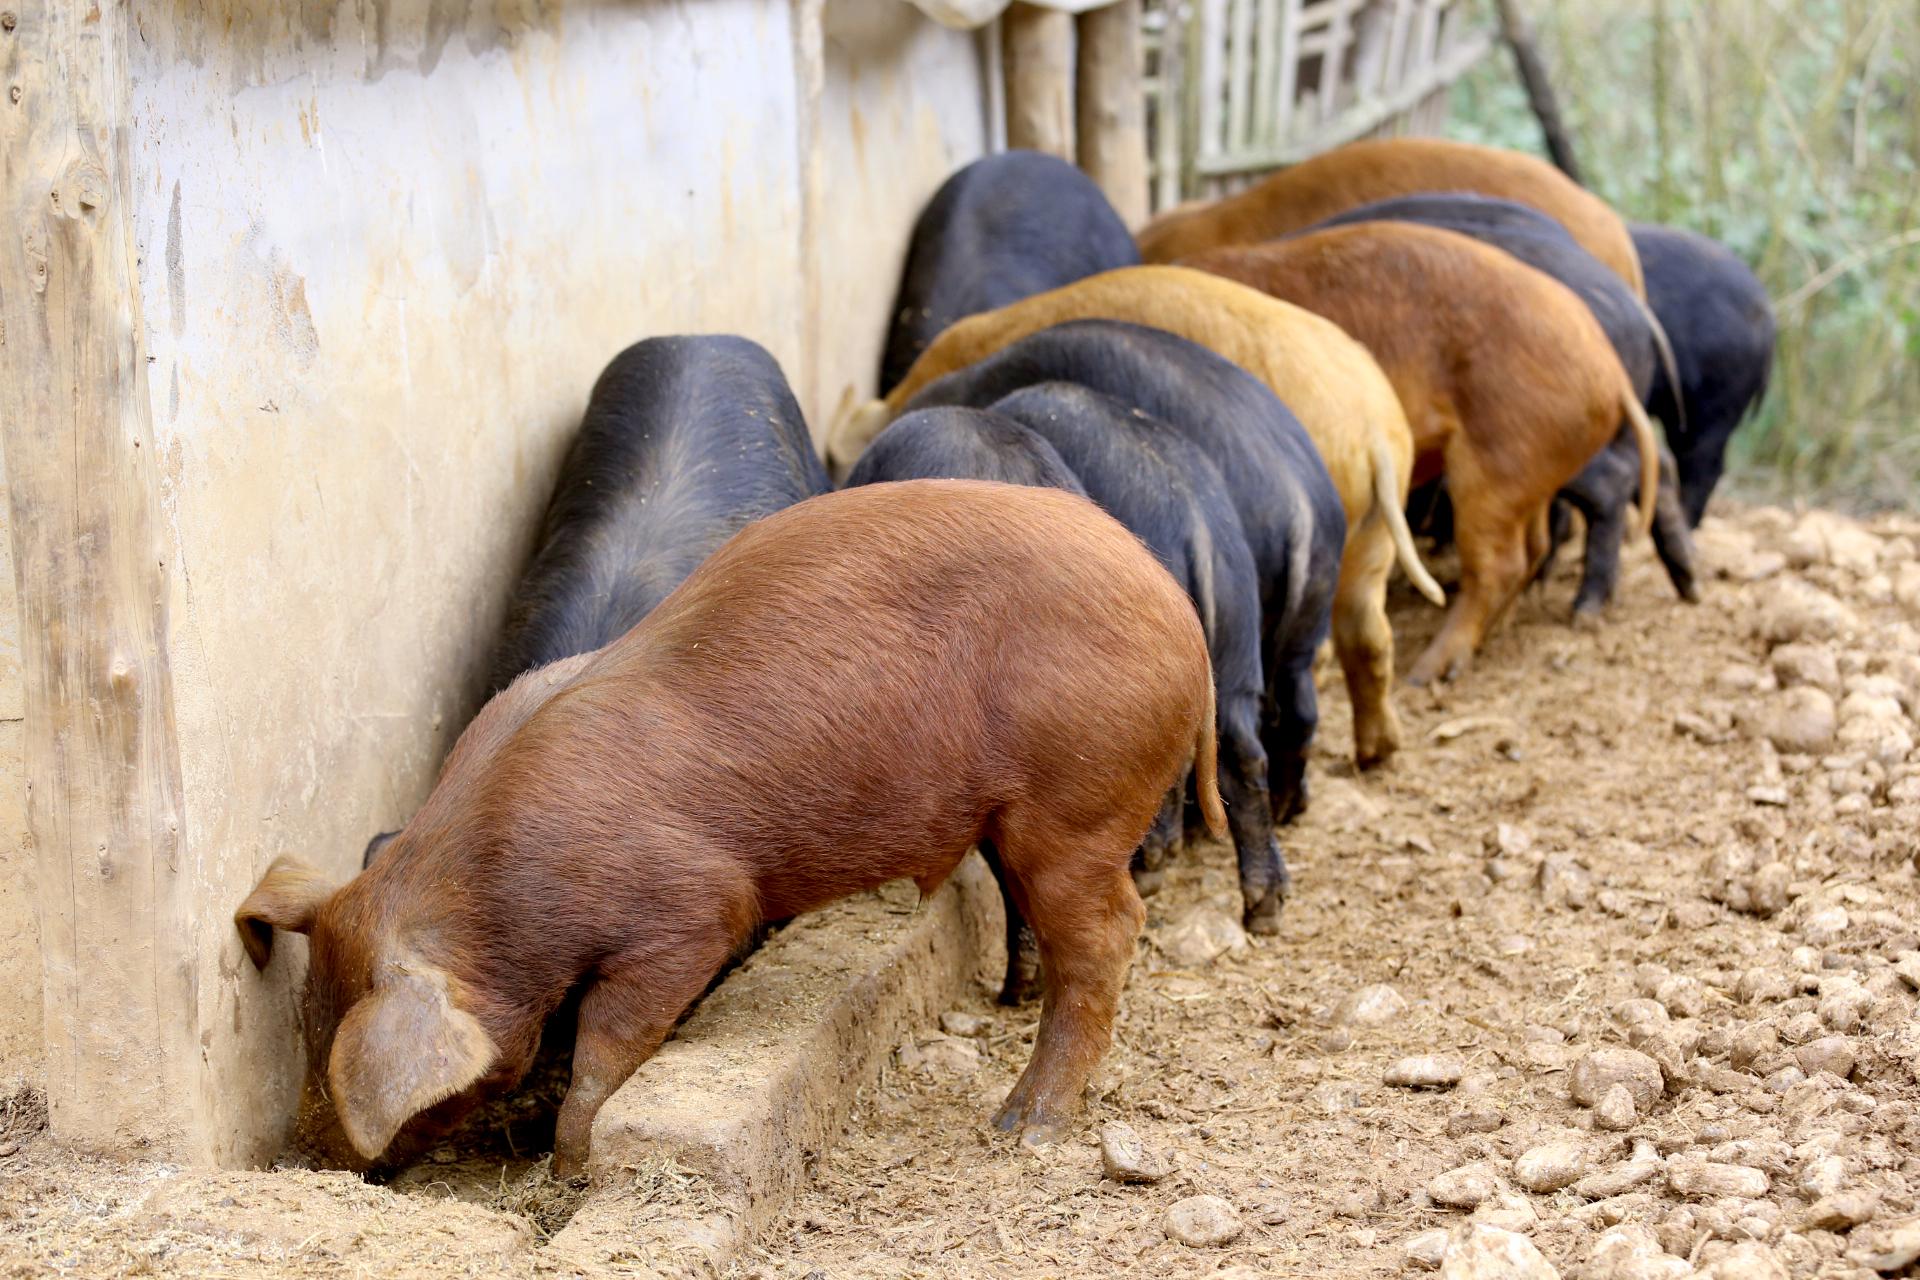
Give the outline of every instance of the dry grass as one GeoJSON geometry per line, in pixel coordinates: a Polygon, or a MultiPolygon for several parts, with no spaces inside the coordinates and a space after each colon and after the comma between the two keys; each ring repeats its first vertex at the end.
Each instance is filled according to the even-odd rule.
{"type": "MultiPolygon", "coordinates": [[[[1920,204],[1920,9],[1907,0],[1632,0],[1602,5],[1582,0],[1528,0],[1588,181],[1630,217],[1690,227],[1721,239],[1752,264],[1779,305],[1781,337],[1771,397],[1737,440],[1731,491],[1748,498],[1870,509],[1920,507],[1920,204]]],[[[1539,135],[1506,57],[1487,61],[1455,94],[1451,130],[1458,136],[1539,151],[1539,135]]]]}

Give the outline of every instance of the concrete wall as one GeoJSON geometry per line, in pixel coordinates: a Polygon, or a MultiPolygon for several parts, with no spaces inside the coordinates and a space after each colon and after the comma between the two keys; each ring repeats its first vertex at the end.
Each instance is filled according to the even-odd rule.
{"type": "Polygon", "coordinates": [[[911,223],[936,186],[961,164],[1000,143],[989,137],[988,84],[980,73],[995,33],[962,34],[928,23],[915,8],[894,0],[826,0],[822,21],[824,77],[817,112],[817,169],[824,179],[812,237],[820,258],[818,305],[813,310],[833,335],[818,350],[810,422],[819,441],[840,406],[872,395],[911,223]],[[956,103],[979,104],[957,111],[956,103]]]}
{"type": "MultiPolygon", "coordinates": [[[[818,0],[561,0],[174,3],[134,6],[130,54],[132,209],[169,595],[166,612],[182,786],[181,840],[194,923],[183,945],[202,1059],[187,1073],[189,1133],[157,1140],[179,1158],[241,1164],[275,1152],[298,1085],[291,993],[302,947],[282,947],[264,980],[244,960],[230,912],[274,856],[291,851],[346,877],[368,836],[408,817],[475,704],[483,668],[559,459],[599,368],[624,345],[650,334],[731,330],[762,341],[786,366],[819,438],[839,397],[868,394],[912,214],[950,170],[985,148],[987,112],[978,37],[937,27],[898,0],[830,0],[829,17],[868,11],[845,29],[824,25],[818,0]]],[[[24,917],[16,752],[19,681],[7,613],[0,614],[0,1043],[3,1056],[34,1039],[32,944],[13,942],[24,917]]],[[[112,1146],[98,1100],[60,1074],[50,1087],[56,1130],[112,1146]]]]}
{"type": "MultiPolygon", "coordinates": [[[[26,829],[23,703],[18,604],[14,583],[10,518],[6,503],[0,503],[0,1096],[4,1096],[17,1079],[37,1079],[42,1023],[38,928],[35,908],[33,854],[26,829]]],[[[4,481],[4,460],[0,458],[0,481],[4,481]]]]}

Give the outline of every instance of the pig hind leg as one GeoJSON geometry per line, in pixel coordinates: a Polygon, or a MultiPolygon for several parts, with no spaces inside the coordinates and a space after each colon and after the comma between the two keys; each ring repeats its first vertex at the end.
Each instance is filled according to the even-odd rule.
{"type": "Polygon", "coordinates": [[[1587,523],[1582,580],[1575,597],[1573,613],[1576,623],[1595,619],[1615,594],[1620,570],[1619,560],[1628,525],[1627,507],[1632,498],[1638,475],[1637,455],[1629,432],[1621,431],[1561,492],[1581,513],[1587,523]]]}
{"type": "Polygon", "coordinates": [[[1152,896],[1163,887],[1166,867],[1176,847],[1182,843],[1185,834],[1186,790],[1183,782],[1168,793],[1152,826],[1133,856],[1131,870],[1136,888],[1142,897],[1152,896]]]}
{"type": "Polygon", "coordinates": [[[1402,744],[1402,728],[1391,698],[1395,641],[1385,611],[1387,583],[1396,555],[1385,521],[1377,512],[1369,516],[1360,533],[1349,541],[1343,560],[1334,604],[1332,634],[1352,705],[1356,764],[1364,769],[1387,760],[1402,744]]]}
{"type": "Polygon", "coordinates": [[[1040,991],[1041,977],[1038,944],[1032,929],[1027,923],[1023,904],[1017,899],[1018,887],[1009,876],[994,841],[983,837],[978,844],[981,854],[995,876],[1001,891],[1005,924],[1006,969],[997,1002],[1005,1006],[1016,1006],[1030,1001],[1040,991]]]}
{"type": "Polygon", "coordinates": [[[1516,512],[1506,480],[1484,476],[1471,452],[1456,439],[1448,448],[1447,467],[1455,505],[1457,542],[1461,563],[1461,581],[1444,624],[1409,672],[1408,682],[1419,686],[1435,679],[1451,679],[1464,671],[1494,622],[1518,594],[1528,578],[1527,540],[1529,528],[1545,499],[1516,512]]]}
{"type": "Polygon", "coordinates": [[[1682,501],[1675,459],[1670,449],[1663,443],[1660,448],[1661,486],[1655,501],[1655,513],[1652,530],[1656,550],[1676,590],[1683,600],[1696,604],[1700,599],[1690,527],[1682,501]]]}
{"type": "Polygon", "coordinates": [[[994,1118],[1002,1130],[1020,1129],[1027,1141],[1057,1138],[1077,1107],[1087,1079],[1110,1043],[1113,1020],[1145,912],[1128,872],[1129,852],[1145,815],[1137,815],[1130,826],[1117,816],[1091,831],[1065,832],[1040,815],[1002,816],[1000,845],[1005,868],[1015,882],[1038,941],[1046,988],[1032,1059],[994,1118]]]}
{"type": "Polygon", "coordinates": [[[1243,917],[1246,928],[1256,934],[1278,934],[1282,908],[1290,890],[1291,878],[1274,827],[1268,792],[1269,763],[1258,730],[1258,696],[1250,692],[1239,696],[1223,695],[1219,707],[1219,782],[1237,858],[1243,898],[1243,917]]]}
{"type": "Polygon", "coordinates": [[[1567,501],[1564,491],[1551,502],[1548,514],[1548,538],[1546,552],[1533,570],[1532,585],[1542,585],[1550,578],[1560,549],[1570,540],[1573,530],[1573,515],[1575,508],[1567,501]]]}
{"type": "Polygon", "coordinates": [[[1318,722],[1317,692],[1312,677],[1313,653],[1311,648],[1304,654],[1278,653],[1267,665],[1268,694],[1262,701],[1262,741],[1268,760],[1270,814],[1275,825],[1285,824],[1305,810],[1307,803],[1306,759],[1318,722]]]}

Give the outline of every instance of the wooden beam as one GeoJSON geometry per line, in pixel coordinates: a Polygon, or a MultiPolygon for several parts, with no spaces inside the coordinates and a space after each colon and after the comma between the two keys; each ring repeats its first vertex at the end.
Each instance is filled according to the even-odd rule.
{"type": "Polygon", "coordinates": [[[1149,182],[1141,0],[1119,0],[1107,6],[1081,14],[1077,20],[1077,147],[1081,166],[1101,187],[1129,228],[1143,226],[1149,214],[1149,182]]]}
{"type": "Polygon", "coordinates": [[[1503,36],[1511,49],[1532,110],[1541,128],[1550,157],[1559,169],[1576,182],[1582,182],[1580,169],[1546,67],[1537,50],[1531,25],[1517,0],[1497,0],[1503,36]]]}
{"type": "Polygon", "coordinates": [[[210,1158],[200,1087],[194,932],[198,913],[224,920],[228,903],[196,913],[185,892],[180,770],[167,648],[170,550],[157,522],[158,492],[132,222],[127,55],[134,28],[132,0],[9,0],[0,21],[0,258],[0,436],[6,452],[22,653],[29,827],[35,847],[44,970],[46,1082],[54,1132],[89,1149],[200,1161],[210,1158]]]}
{"type": "Polygon", "coordinates": [[[1042,151],[1070,161],[1076,160],[1074,78],[1074,15],[1017,1],[1001,15],[1006,85],[1007,139],[1009,147],[1042,151]]]}
{"type": "Polygon", "coordinates": [[[1356,107],[1325,128],[1295,142],[1269,149],[1256,149],[1242,154],[1198,157],[1194,170],[1202,177],[1215,177],[1273,169],[1297,163],[1318,153],[1368,135],[1452,83],[1492,48],[1492,36],[1478,31],[1452,47],[1433,66],[1399,85],[1392,93],[1356,107]]]}

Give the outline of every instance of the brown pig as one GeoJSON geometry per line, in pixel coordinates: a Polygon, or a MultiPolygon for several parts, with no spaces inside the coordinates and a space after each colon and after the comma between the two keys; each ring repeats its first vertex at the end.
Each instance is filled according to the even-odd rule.
{"type": "Polygon", "coordinates": [[[1396,138],[1358,141],[1326,151],[1277,172],[1240,192],[1211,202],[1186,204],[1159,215],[1138,234],[1140,248],[1145,262],[1171,262],[1222,246],[1252,243],[1297,232],[1357,206],[1392,197],[1435,192],[1469,192],[1511,200],[1536,209],[1560,222],[1582,247],[1621,276],[1638,297],[1645,298],[1643,274],[1633,238],[1619,215],[1605,202],[1539,158],[1516,151],[1437,138],[1396,138]]]}
{"type": "Polygon", "coordinates": [[[1628,376],[1593,313],[1567,286],[1497,249],[1458,233],[1402,222],[1359,223],[1255,245],[1215,250],[1189,259],[1189,265],[1239,281],[1328,317],[1372,352],[1400,400],[1413,433],[1415,485],[1445,473],[1454,506],[1462,579],[1446,622],[1408,675],[1417,684],[1457,674],[1518,594],[1548,549],[1547,511],[1554,496],[1611,440],[1625,417],[1641,452],[1642,532],[1650,518],[1658,483],[1658,442],[1628,376]]]}
{"type": "Polygon", "coordinates": [[[1333,608],[1331,633],[1352,701],[1356,762],[1365,768],[1382,762],[1400,747],[1403,730],[1392,702],[1393,638],[1385,607],[1388,580],[1397,561],[1420,592],[1439,605],[1446,599],[1419,559],[1403,513],[1413,461],[1413,436],[1393,388],[1367,350],[1332,322],[1315,313],[1214,274],[1173,265],[1113,269],[955,322],[929,344],[889,395],[836,422],[828,442],[829,457],[851,461],[882,426],[928,384],[1054,324],[1085,318],[1115,319],[1162,329],[1208,348],[1264,381],[1299,419],[1325,465],[1344,506],[1348,531],[1333,608]]]}
{"type": "Polygon", "coordinates": [[[305,1017],[312,1073],[360,1156],[377,1158],[416,1116],[439,1126],[526,1073],[545,1020],[573,990],[581,991],[570,1087],[558,1117],[554,1171],[563,1177],[583,1170],[592,1122],[604,1101],[647,1059],[752,929],[904,876],[930,894],[976,842],[997,862],[1039,942],[1047,989],[1033,1056],[995,1120],[1034,1139],[1059,1133],[1104,1049],[1144,912],[1129,875],[1130,855],[1191,761],[1209,828],[1226,830],[1217,786],[1213,687],[1205,638],[1189,598],[1134,536],[1085,499],[1061,491],[962,481],[913,481],[825,494],[755,522],[723,545],[640,624],[606,648],[527,673],[492,700],[460,738],[426,804],[369,869],[337,889],[291,857],[277,860],[235,916],[250,957],[264,967],[276,927],[311,936],[305,1017]]]}

